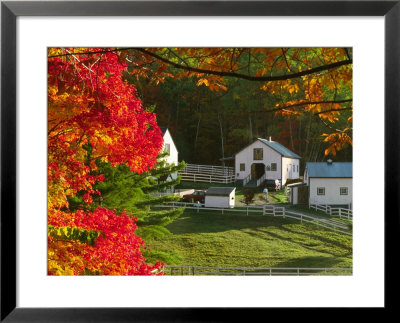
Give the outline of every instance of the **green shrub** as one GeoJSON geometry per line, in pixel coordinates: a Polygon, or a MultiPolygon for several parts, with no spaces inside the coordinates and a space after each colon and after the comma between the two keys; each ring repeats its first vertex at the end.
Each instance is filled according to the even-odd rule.
{"type": "Polygon", "coordinates": [[[252,202],[253,202],[254,196],[255,194],[253,190],[251,189],[245,189],[243,192],[244,198],[244,202],[247,206],[248,205],[252,202]]]}

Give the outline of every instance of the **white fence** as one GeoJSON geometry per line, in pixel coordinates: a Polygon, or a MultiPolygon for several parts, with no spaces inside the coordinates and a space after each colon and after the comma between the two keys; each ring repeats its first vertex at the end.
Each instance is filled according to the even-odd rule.
{"type": "Polygon", "coordinates": [[[216,183],[220,183],[225,184],[234,183],[235,181],[235,176],[233,175],[226,176],[214,175],[203,174],[191,173],[183,173],[179,172],[180,177],[182,182],[183,181],[199,182],[216,183]]]}
{"type": "Polygon", "coordinates": [[[353,217],[353,212],[350,208],[346,208],[334,207],[328,205],[310,204],[308,208],[322,211],[331,216],[342,218],[352,219],[353,217]]]}
{"type": "Polygon", "coordinates": [[[312,268],[290,267],[217,267],[173,265],[168,265],[164,267],[164,273],[167,275],[221,275],[225,276],[229,275],[254,276],[258,275],[277,276],[288,275],[295,276],[318,275],[318,276],[325,275],[337,276],[340,275],[352,275],[352,268],[312,268]]]}
{"type": "Polygon", "coordinates": [[[201,211],[218,211],[222,214],[233,212],[249,215],[252,214],[278,216],[298,220],[302,223],[304,222],[313,224],[330,230],[348,235],[352,235],[349,225],[343,222],[336,220],[326,219],[314,217],[310,215],[307,215],[289,210],[282,206],[267,205],[257,206],[249,206],[230,208],[216,208],[204,207],[204,204],[198,203],[172,202],[161,205],[157,205],[154,207],[173,208],[178,208],[195,209],[198,213],[201,211]]]}
{"type": "Polygon", "coordinates": [[[225,176],[234,175],[234,168],[232,167],[221,166],[207,165],[191,164],[187,164],[185,168],[179,172],[188,173],[202,173],[214,175],[218,175],[225,176]]]}
{"type": "Polygon", "coordinates": [[[226,184],[235,182],[235,176],[233,167],[229,167],[208,165],[189,164],[182,170],[178,172],[181,178],[181,181],[203,182],[214,183],[221,183],[226,184]]]}

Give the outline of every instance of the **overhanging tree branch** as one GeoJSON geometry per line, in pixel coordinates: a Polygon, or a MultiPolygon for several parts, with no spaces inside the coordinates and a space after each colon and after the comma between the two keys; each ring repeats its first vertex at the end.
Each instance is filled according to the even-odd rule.
{"type": "Polygon", "coordinates": [[[56,57],[74,55],[83,55],[104,53],[120,51],[131,50],[135,50],[152,57],[167,64],[176,68],[192,72],[205,74],[209,74],[221,76],[226,77],[232,77],[252,81],[260,81],[260,82],[285,80],[297,78],[304,76],[309,75],[328,70],[352,64],[352,60],[350,57],[349,59],[333,63],[316,67],[311,69],[295,73],[282,75],[272,76],[253,76],[239,73],[224,71],[220,71],[203,69],[185,65],[181,65],[150,51],[149,51],[144,48],[116,48],[112,49],[90,52],[90,51],[78,53],[71,53],[48,56],[49,57],[56,57]]]}
{"type": "MultiPolygon", "coordinates": [[[[232,115],[231,118],[236,118],[242,116],[246,116],[250,113],[272,113],[281,111],[285,110],[289,110],[288,112],[292,112],[289,109],[292,109],[298,107],[308,105],[327,104],[338,103],[336,104],[347,103],[352,102],[352,99],[348,99],[344,100],[340,100],[320,101],[312,101],[304,102],[288,105],[283,106],[270,109],[255,110],[244,113],[232,115]]],[[[322,111],[315,113],[312,114],[315,115],[320,115],[320,114],[332,112],[337,111],[347,111],[352,110],[352,107],[343,107],[345,108],[330,109],[322,111]]]]}
{"type": "Polygon", "coordinates": [[[143,48],[136,48],[136,50],[153,57],[154,58],[177,68],[197,73],[209,74],[228,77],[233,77],[247,80],[252,81],[275,81],[292,79],[307,75],[308,75],[343,66],[352,64],[352,59],[337,62],[317,67],[304,71],[296,73],[276,76],[252,76],[231,72],[220,71],[210,70],[181,65],[173,62],[163,57],[149,51],[143,48]]]}

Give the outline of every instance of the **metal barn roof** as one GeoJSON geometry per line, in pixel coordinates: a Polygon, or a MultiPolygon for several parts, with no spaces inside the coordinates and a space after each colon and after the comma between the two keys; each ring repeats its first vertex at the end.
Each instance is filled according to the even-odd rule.
{"type": "Polygon", "coordinates": [[[308,173],[308,177],[331,178],[352,178],[352,162],[309,162],[305,164],[308,173]]]}
{"type": "Polygon", "coordinates": [[[274,141],[270,141],[262,138],[258,138],[261,142],[265,144],[279,153],[283,156],[285,157],[296,158],[300,159],[301,157],[282,145],[278,142],[274,141]]]}
{"type": "MultiPolygon", "coordinates": [[[[276,151],[283,156],[292,158],[301,159],[301,157],[290,150],[284,146],[279,143],[275,141],[270,141],[266,139],[261,138],[257,138],[252,144],[257,141],[258,140],[260,141],[271,148],[276,151]]],[[[250,144],[240,150],[239,152],[235,153],[235,155],[239,154],[241,152],[249,146],[252,145],[250,144]]]]}
{"type": "Polygon", "coordinates": [[[211,187],[206,191],[206,195],[211,196],[228,196],[237,188],[235,187],[211,187]]]}

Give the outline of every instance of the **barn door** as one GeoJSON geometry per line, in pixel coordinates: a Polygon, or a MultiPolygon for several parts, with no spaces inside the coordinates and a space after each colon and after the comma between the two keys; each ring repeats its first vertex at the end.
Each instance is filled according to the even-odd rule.
{"type": "Polygon", "coordinates": [[[251,179],[256,179],[256,164],[252,164],[251,167],[251,179]]]}

